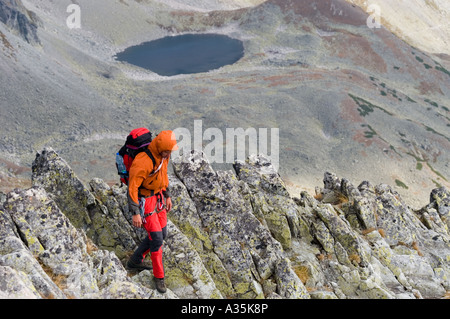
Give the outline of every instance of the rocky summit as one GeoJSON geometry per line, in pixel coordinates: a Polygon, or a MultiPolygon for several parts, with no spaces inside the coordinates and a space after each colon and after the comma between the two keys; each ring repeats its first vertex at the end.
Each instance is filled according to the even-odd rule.
{"type": "Polygon", "coordinates": [[[164,243],[164,262],[168,291],[163,295],[155,289],[152,272],[145,270],[138,273],[127,271],[123,264],[146,233],[133,227],[126,200],[126,187],[117,183],[111,187],[99,178],[94,178],[86,186],[62,157],[50,147],[37,153],[32,168],[32,187],[14,190],[1,196],[0,217],[0,298],[103,298],[147,298],[220,299],[224,298],[335,299],[422,299],[448,298],[450,287],[450,192],[444,187],[431,191],[429,204],[418,210],[411,209],[391,186],[385,184],[375,185],[363,180],[358,186],[329,172],[324,173],[323,186],[316,188],[315,195],[304,192],[292,197],[287,190],[284,181],[265,157],[252,155],[244,162],[236,162],[231,170],[214,170],[202,152],[195,151],[173,159],[173,173],[170,177],[174,207],[169,214],[168,236],[164,243]]]}

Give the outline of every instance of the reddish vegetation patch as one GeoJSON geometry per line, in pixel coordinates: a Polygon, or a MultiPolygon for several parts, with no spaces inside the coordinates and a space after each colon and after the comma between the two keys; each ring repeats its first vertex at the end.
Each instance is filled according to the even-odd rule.
{"type": "Polygon", "coordinates": [[[10,161],[4,159],[0,159],[0,163],[4,165],[8,171],[16,175],[19,175],[28,172],[29,172],[32,170],[28,167],[20,166],[10,161]]]}
{"type": "Polygon", "coordinates": [[[221,78],[213,78],[212,80],[216,82],[222,83],[226,83],[231,81],[229,79],[221,78]]]}
{"type": "Polygon", "coordinates": [[[21,188],[23,189],[28,188],[32,186],[31,179],[17,177],[1,176],[0,174],[0,191],[6,193],[7,193],[11,191],[16,188],[21,188]]]}
{"type": "Polygon", "coordinates": [[[276,4],[285,12],[293,12],[298,15],[313,19],[323,20],[327,19],[333,22],[358,26],[366,24],[367,14],[361,9],[348,3],[344,0],[319,0],[315,1],[307,0],[270,0],[269,3],[276,4]]]}
{"type": "Polygon", "coordinates": [[[440,88],[439,86],[434,83],[433,83],[422,81],[418,87],[417,88],[420,92],[420,94],[426,95],[436,93],[440,93],[438,94],[444,95],[444,94],[440,88]]]}
{"type": "Polygon", "coordinates": [[[316,72],[313,72],[309,73],[304,73],[300,76],[302,76],[301,81],[315,81],[324,79],[324,74],[322,73],[316,72]]]}
{"type": "Polygon", "coordinates": [[[279,75],[267,77],[264,78],[265,81],[279,81],[286,78],[291,78],[295,76],[292,74],[287,74],[285,75],[279,75]]]}
{"type": "Polygon", "coordinates": [[[343,59],[350,59],[354,65],[360,65],[371,71],[378,72],[387,72],[387,65],[383,58],[373,50],[369,41],[365,38],[360,36],[350,34],[342,34],[332,37],[325,37],[324,40],[328,45],[328,49],[331,54],[343,59]]]}
{"type": "Polygon", "coordinates": [[[31,187],[31,178],[25,178],[20,176],[31,171],[29,167],[20,166],[10,161],[4,159],[0,159],[0,163],[9,172],[16,176],[8,176],[1,172],[0,173],[0,191],[6,193],[16,188],[26,188],[31,187]]]}
{"type": "Polygon", "coordinates": [[[302,27],[301,27],[304,31],[312,33],[312,30],[310,26],[302,25],[302,27]]]}
{"type": "Polygon", "coordinates": [[[258,75],[259,74],[252,73],[252,74],[240,76],[236,78],[235,77],[235,82],[241,84],[255,83],[257,79],[258,75]]]}
{"type": "Polygon", "coordinates": [[[414,78],[420,78],[422,70],[419,71],[415,66],[417,62],[414,56],[408,50],[407,52],[403,51],[404,44],[399,42],[402,41],[391,34],[387,32],[377,31],[377,33],[384,43],[389,50],[394,54],[396,59],[401,62],[408,67],[406,68],[402,68],[399,70],[408,72],[414,78]]]}
{"type": "Polygon", "coordinates": [[[353,137],[353,140],[361,144],[363,144],[367,147],[371,146],[373,144],[374,140],[373,138],[367,138],[365,135],[365,131],[366,130],[360,129],[359,130],[358,129],[353,137]]]}
{"type": "Polygon", "coordinates": [[[350,81],[352,85],[356,84],[361,88],[365,87],[366,88],[373,88],[373,84],[370,80],[369,82],[369,77],[365,74],[362,73],[355,70],[347,69],[340,69],[342,70],[338,70],[345,76],[345,80],[343,76],[341,80],[350,81]]]}
{"type": "Polygon", "coordinates": [[[293,81],[294,76],[290,74],[286,75],[282,75],[267,77],[264,78],[265,81],[269,81],[270,82],[269,87],[273,87],[283,85],[287,85],[293,81]]]}
{"type": "Polygon", "coordinates": [[[384,149],[389,148],[389,144],[377,136],[378,135],[368,137],[367,134],[368,131],[366,127],[361,127],[360,129],[356,130],[356,132],[353,137],[353,140],[367,147],[372,146],[373,143],[376,146],[380,149],[384,149]]]}
{"type": "Polygon", "coordinates": [[[284,85],[291,85],[295,83],[304,83],[310,81],[316,81],[324,79],[324,75],[318,72],[304,71],[295,71],[284,74],[274,76],[264,77],[263,80],[269,82],[268,87],[272,87],[284,85]]]}
{"type": "Polygon", "coordinates": [[[203,88],[199,90],[199,93],[204,94],[214,94],[214,91],[210,89],[206,88],[203,88]]]}
{"type": "Polygon", "coordinates": [[[354,100],[349,97],[346,97],[341,103],[340,109],[341,109],[340,115],[342,119],[343,119],[351,123],[362,123],[364,122],[358,110],[357,111],[357,106],[354,101],[354,100]]]}

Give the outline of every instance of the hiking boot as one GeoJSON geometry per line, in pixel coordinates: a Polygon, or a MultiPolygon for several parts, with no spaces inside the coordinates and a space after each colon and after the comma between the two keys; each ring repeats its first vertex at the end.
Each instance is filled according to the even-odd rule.
{"type": "Polygon", "coordinates": [[[156,286],[156,289],[161,293],[165,293],[167,290],[165,285],[164,278],[154,278],[156,286]]]}
{"type": "Polygon", "coordinates": [[[140,271],[145,270],[152,270],[153,268],[153,267],[143,262],[139,263],[135,263],[130,258],[127,263],[127,268],[131,270],[136,270],[140,271]]]}

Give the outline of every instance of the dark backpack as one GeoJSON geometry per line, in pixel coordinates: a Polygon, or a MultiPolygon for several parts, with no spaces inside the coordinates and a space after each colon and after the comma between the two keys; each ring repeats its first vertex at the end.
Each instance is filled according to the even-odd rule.
{"type": "Polygon", "coordinates": [[[120,179],[123,184],[128,185],[129,173],[132,163],[136,155],[144,151],[153,161],[153,165],[155,168],[156,162],[151,152],[148,150],[148,146],[152,140],[152,133],[148,129],[144,128],[138,128],[131,131],[127,137],[125,143],[116,155],[116,165],[120,179]]]}

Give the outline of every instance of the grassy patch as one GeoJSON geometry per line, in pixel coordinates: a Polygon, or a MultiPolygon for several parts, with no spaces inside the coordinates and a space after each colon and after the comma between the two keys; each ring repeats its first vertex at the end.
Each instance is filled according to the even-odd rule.
{"type": "Polygon", "coordinates": [[[445,138],[449,141],[450,141],[450,138],[438,132],[432,128],[428,126],[424,125],[427,131],[431,132],[437,135],[441,136],[445,138]]]}
{"type": "Polygon", "coordinates": [[[446,181],[448,181],[444,176],[433,168],[429,162],[426,162],[427,166],[437,175],[446,181]]]}
{"type": "Polygon", "coordinates": [[[432,167],[428,160],[420,158],[417,156],[409,152],[405,153],[410,156],[414,157],[417,162],[416,167],[416,169],[420,170],[423,168],[423,164],[421,163],[424,163],[429,167],[432,172],[441,178],[446,181],[448,181],[443,175],[432,167]]]}
{"type": "Polygon", "coordinates": [[[367,123],[367,125],[365,124],[360,125],[363,127],[367,127],[368,129],[368,130],[364,132],[364,136],[367,138],[372,138],[377,135],[376,131],[369,125],[367,123]]]}
{"type": "Polygon", "coordinates": [[[435,107],[439,107],[439,106],[436,102],[432,101],[429,99],[425,99],[424,101],[431,105],[435,107]]]}
{"type": "Polygon", "coordinates": [[[435,61],[435,62],[437,65],[436,64],[435,69],[444,73],[448,75],[449,76],[450,76],[450,72],[441,65],[435,61]]]}
{"type": "Polygon", "coordinates": [[[296,274],[302,282],[305,285],[307,281],[310,277],[310,273],[308,268],[305,266],[297,265],[293,267],[293,269],[296,274]]]}
{"type": "Polygon", "coordinates": [[[412,99],[408,96],[406,96],[406,97],[408,101],[414,103],[418,103],[416,101],[412,99]]]}
{"type": "Polygon", "coordinates": [[[368,101],[362,98],[353,95],[349,93],[349,95],[354,101],[358,106],[358,110],[360,115],[364,117],[368,115],[373,112],[374,112],[375,109],[378,109],[384,112],[389,115],[393,116],[393,113],[388,112],[388,111],[383,108],[371,103],[368,101]]]}
{"type": "Polygon", "coordinates": [[[437,188],[441,188],[442,186],[442,185],[433,179],[432,178],[432,182],[436,185],[437,188]]]}
{"type": "MultiPolygon", "coordinates": [[[[393,97],[397,99],[401,102],[402,100],[403,99],[399,97],[397,93],[399,93],[394,89],[390,89],[384,82],[379,82],[380,81],[374,77],[370,77],[370,79],[374,82],[378,81],[378,82],[380,83],[372,83],[377,87],[381,87],[380,92],[381,95],[384,96],[392,95],[393,97]]],[[[412,100],[405,95],[405,97],[410,101],[414,101],[412,100]]],[[[367,101],[364,102],[367,104],[367,101]]]]}
{"type": "MultiPolygon", "coordinates": [[[[393,145],[390,145],[390,149],[398,155],[398,156],[403,157],[396,149],[393,145]]],[[[387,144],[387,141],[386,142],[387,144]]]]}
{"type": "Polygon", "coordinates": [[[395,182],[398,187],[401,187],[405,189],[409,189],[409,188],[406,184],[401,181],[397,179],[396,178],[395,182]]]}

